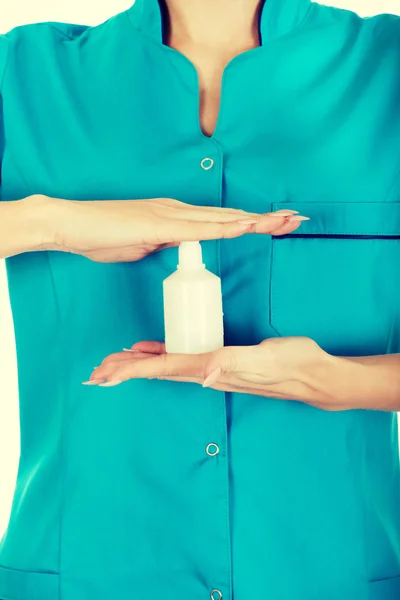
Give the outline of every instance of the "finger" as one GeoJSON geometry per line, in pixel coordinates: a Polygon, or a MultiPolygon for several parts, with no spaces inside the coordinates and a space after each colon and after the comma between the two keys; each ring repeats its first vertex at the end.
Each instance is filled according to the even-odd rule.
{"type": "MultiPolygon", "coordinates": [[[[85,385],[96,385],[101,383],[106,380],[103,374],[104,370],[109,364],[115,365],[118,363],[123,363],[128,361],[132,361],[132,354],[123,352],[121,353],[115,353],[106,357],[102,362],[100,366],[97,367],[96,366],[88,381],[82,382],[85,385]],[[97,374],[100,373],[100,376],[97,374]]],[[[149,358],[149,354],[137,352],[135,355],[135,359],[140,360],[149,358]]]]}
{"type": "Polygon", "coordinates": [[[255,371],[255,367],[259,361],[262,355],[262,351],[259,344],[255,346],[233,346],[225,347],[215,352],[211,353],[210,357],[206,364],[204,375],[205,376],[203,386],[208,387],[214,384],[224,375],[237,372],[251,373],[255,371]]]}
{"type": "Polygon", "coordinates": [[[149,353],[141,352],[123,351],[123,352],[111,354],[106,357],[98,368],[101,366],[107,365],[110,363],[121,361],[122,362],[133,360],[133,358],[138,359],[149,358],[149,353]]]}
{"type": "Polygon", "coordinates": [[[134,359],[123,361],[118,360],[109,362],[95,369],[92,374],[91,379],[122,382],[132,378],[155,378],[159,376],[163,377],[171,375],[175,376],[202,376],[208,355],[182,355],[176,354],[148,355],[145,360],[138,360],[134,359]]]}
{"type": "Polygon", "coordinates": [[[300,216],[302,217],[292,217],[286,218],[282,225],[273,231],[271,235],[278,236],[287,235],[292,232],[296,230],[300,227],[302,222],[309,219],[306,217],[300,216]]]}
{"type": "Polygon", "coordinates": [[[299,213],[291,209],[283,209],[270,213],[261,213],[251,212],[239,209],[190,205],[176,201],[170,201],[163,201],[162,206],[158,206],[158,212],[162,213],[168,218],[183,220],[210,222],[219,222],[221,223],[234,222],[238,220],[258,218],[266,214],[274,216],[291,216],[299,213]]]}
{"type": "Polygon", "coordinates": [[[238,237],[251,231],[252,224],[234,222],[222,223],[217,222],[185,221],[175,220],[173,221],[163,221],[161,229],[163,240],[167,243],[173,242],[192,241],[231,238],[238,237]]]}
{"type": "MultiPolygon", "coordinates": [[[[266,395],[264,391],[261,387],[255,388],[244,385],[242,385],[221,380],[213,384],[210,388],[217,391],[232,392],[248,394],[255,395],[266,395]]],[[[202,378],[188,377],[169,376],[167,377],[158,377],[158,379],[184,383],[195,383],[200,385],[204,384],[202,378]]]]}
{"type": "Polygon", "coordinates": [[[156,378],[160,380],[173,381],[185,383],[194,383],[202,385],[203,381],[202,377],[194,377],[174,376],[170,375],[168,376],[160,376],[156,378]]]}
{"type": "Polygon", "coordinates": [[[164,221],[162,229],[164,241],[166,239],[167,243],[173,241],[192,241],[231,238],[237,237],[247,233],[270,234],[279,230],[285,224],[285,216],[273,217],[267,213],[247,222],[217,223],[218,222],[209,223],[190,221],[182,221],[176,220],[169,223],[164,221]]]}
{"type": "Polygon", "coordinates": [[[142,341],[134,344],[130,349],[126,349],[126,351],[135,353],[139,351],[140,352],[156,354],[164,354],[166,350],[165,349],[165,343],[154,341],[142,341]]]}
{"type": "Polygon", "coordinates": [[[247,233],[266,234],[275,235],[276,232],[281,230],[288,231],[292,231],[298,228],[302,221],[310,219],[307,217],[296,215],[291,215],[287,216],[284,211],[280,214],[276,213],[272,214],[259,215],[257,222],[250,225],[247,233]]]}

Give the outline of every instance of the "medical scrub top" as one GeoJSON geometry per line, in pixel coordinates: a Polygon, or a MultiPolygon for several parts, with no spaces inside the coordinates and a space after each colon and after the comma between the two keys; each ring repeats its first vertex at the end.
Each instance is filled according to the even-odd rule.
{"type": "MultiPolygon", "coordinates": [[[[400,600],[400,481],[397,421],[395,413],[361,410],[327,412],[302,403],[203,388],[198,384],[139,379],[109,389],[81,385],[105,356],[141,340],[163,340],[162,281],[176,268],[177,248],[170,248],[135,263],[101,264],[71,253],[40,251],[18,255],[6,260],[15,329],[19,375],[21,452],[10,520],[0,546],[0,599],[11,600],[400,600]]],[[[252,345],[276,336],[309,336],[334,356],[357,356],[400,353],[400,19],[389,15],[363,19],[354,14],[300,0],[266,0],[259,19],[261,46],[235,57],[224,71],[220,113],[213,136],[203,135],[199,122],[199,84],[196,70],[186,57],[165,45],[165,9],[155,0],[138,0],[132,8],[95,27],[50,22],[18,27],[0,38],[0,69],[2,76],[2,201],[10,201],[37,194],[78,201],[170,197],[194,205],[241,209],[262,213],[289,207],[311,217],[296,232],[278,239],[264,234],[203,243],[205,264],[222,278],[226,345],[252,345]]]]}

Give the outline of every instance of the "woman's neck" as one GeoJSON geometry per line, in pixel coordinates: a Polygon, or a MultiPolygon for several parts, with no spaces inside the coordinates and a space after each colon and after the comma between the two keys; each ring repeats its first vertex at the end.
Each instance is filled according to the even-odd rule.
{"type": "Polygon", "coordinates": [[[259,45],[258,23],[259,13],[265,0],[164,0],[169,14],[169,29],[168,33],[169,41],[172,45],[181,44],[194,44],[210,48],[221,49],[232,45],[242,47],[251,47],[259,45]]]}

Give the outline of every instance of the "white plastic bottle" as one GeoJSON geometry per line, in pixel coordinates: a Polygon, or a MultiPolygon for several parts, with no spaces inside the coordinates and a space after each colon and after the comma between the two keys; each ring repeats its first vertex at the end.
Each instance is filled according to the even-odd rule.
{"type": "Polygon", "coordinates": [[[179,247],[179,263],[176,271],[163,281],[164,303],[165,337],[166,352],[187,354],[211,352],[224,346],[222,296],[220,278],[206,269],[202,261],[202,250],[200,242],[182,242],[179,247]]]}

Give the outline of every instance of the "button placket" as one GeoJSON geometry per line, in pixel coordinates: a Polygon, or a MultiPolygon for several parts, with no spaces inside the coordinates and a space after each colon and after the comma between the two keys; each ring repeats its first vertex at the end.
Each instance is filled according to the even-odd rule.
{"type": "MultiPolygon", "coordinates": [[[[232,586],[229,505],[229,476],[228,461],[226,453],[227,444],[227,423],[225,394],[221,394],[218,402],[213,402],[215,413],[212,421],[212,429],[205,432],[206,436],[203,451],[206,455],[204,467],[205,478],[211,477],[217,489],[210,514],[213,520],[211,527],[218,527],[218,553],[208,574],[209,586],[207,598],[211,600],[223,600],[223,596],[231,596],[231,591],[232,586]],[[208,442],[207,438],[218,440],[208,442]],[[221,590],[223,585],[224,595],[221,590]],[[218,582],[221,587],[217,588],[218,582]]],[[[197,176],[202,193],[201,196],[207,206],[223,207],[223,185],[224,157],[221,146],[214,139],[205,143],[199,150],[197,166],[197,176]]],[[[210,250],[210,269],[220,277],[220,251],[218,241],[210,250]]]]}

